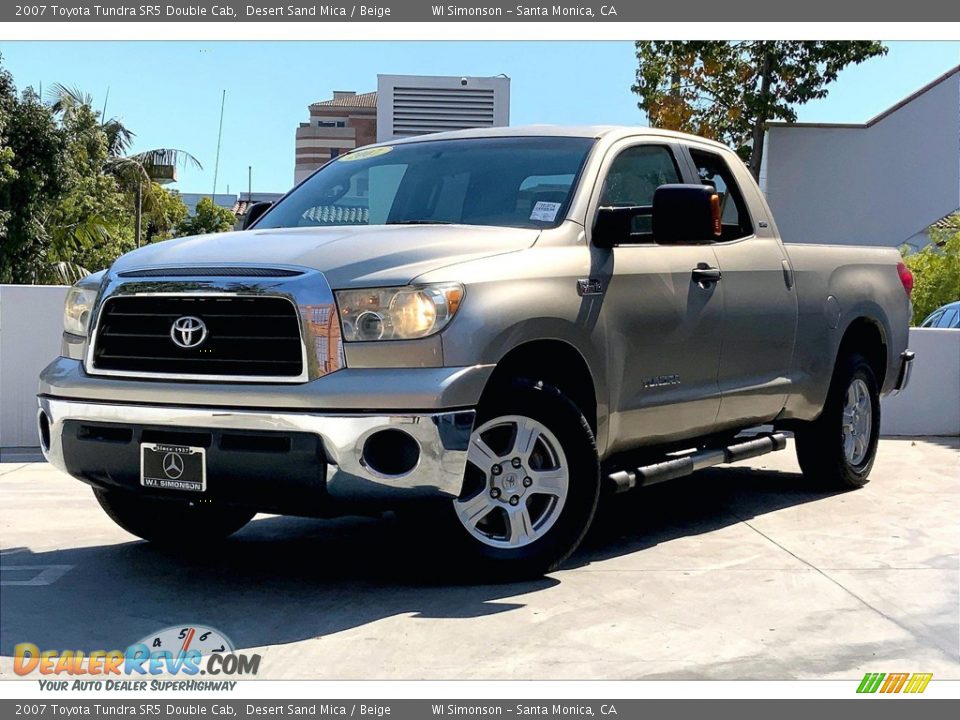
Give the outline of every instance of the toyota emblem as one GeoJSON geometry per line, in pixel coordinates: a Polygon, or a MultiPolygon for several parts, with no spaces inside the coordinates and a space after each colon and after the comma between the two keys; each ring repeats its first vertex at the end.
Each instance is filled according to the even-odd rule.
{"type": "Polygon", "coordinates": [[[185,349],[191,349],[200,346],[205,340],[207,336],[207,328],[204,322],[200,318],[193,316],[185,316],[177,319],[173,324],[170,331],[171,338],[176,345],[185,349]]]}

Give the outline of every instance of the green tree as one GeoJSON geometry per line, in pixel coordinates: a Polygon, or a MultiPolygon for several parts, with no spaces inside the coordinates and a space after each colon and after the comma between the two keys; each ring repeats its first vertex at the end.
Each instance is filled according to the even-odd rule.
{"type": "Polygon", "coordinates": [[[36,283],[45,282],[72,282],[89,271],[106,267],[119,255],[137,246],[142,238],[151,241],[169,238],[187,214],[181,200],[152,180],[155,163],[198,163],[191,155],[170,148],[130,154],[133,133],[118,120],[102,118],[93,108],[91,96],[55,84],[45,105],[30,87],[19,96],[11,74],[0,67],[0,282],[36,283]]]}
{"type": "Polygon", "coordinates": [[[144,243],[148,244],[168,239],[174,237],[180,224],[187,218],[188,211],[178,194],[169,191],[152,181],[143,193],[144,243]]]}
{"type": "MultiPolygon", "coordinates": [[[[186,207],[155,181],[160,165],[188,165],[201,168],[200,162],[191,154],[177,148],[156,148],[136,153],[130,153],[135,134],[117,118],[99,118],[99,130],[105,136],[107,151],[104,170],[114,176],[120,187],[129,197],[134,216],[134,243],[137,247],[144,241],[149,242],[169,238],[172,230],[186,215],[186,207]],[[146,228],[143,227],[144,212],[148,214],[146,228]]],[[[54,110],[67,116],[73,109],[80,107],[92,108],[92,96],[79,90],[57,83],[52,86],[49,95],[54,110]]]]}
{"type": "Polygon", "coordinates": [[[0,227],[0,282],[11,283],[45,282],[56,279],[56,269],[51,263],[47,251],[51,241],[51,216],[64,191],[64,158],[67,141],[66,134],[58,125],[52,112],[30,87],[18,95],[13,79],[8,72],[0,68],[0,154],[3,158],[0,185],[0,213],[4,214],[0,227]]]}
{"type": "Polygon", "coordinates": [[[114,175],[108,172],[109,140],[101,125],[97,114],[88,102],[61,106],[55,104],[51,107],[58,115],[67,138],[64,166],[65,192],[49,217],[51,240],[48,254],[53,262],[75,265],[78,273],[84,269],[96,270],[107,267],[115,258],[134,247],[132,207],[114,175]]]}
{"type": "Polygon", "coordinates": [[[641,97],[637,107],[646,112],[651,126],[693,133],[720,141],[734,148],[749,166],[754,178],[758,178],[762,161],[764,132],[769,121],[796,122],[795,107],[827,95],[827,86],[835,80],[843,68],[886,53],[886,48],[877,41],[637,41],[635,50],[639,65],[632,91],[641,97]]]}
{"type": "Polygon", "coordinates": [[[960,299],[960,231],[931,230],[931,243],[921,250],[904,256],[904,262],[914,275],[914,287],[912,295],[913,307],[913,321],[915,325],[919,324],[923,319],[940,306],[960,299]]]}
{"type": "MultiPolygon", "coordinates": [[[[8,91],[2,87],[8,83],[8,75],[0,69],[0,198],[3,198],[9,187],[17,179],[17,172],[14,166],[14,154],[7,141],[6,130],[8,126],[10,114],[9,104],[2,99],[8,96],[8,91]]],[[[6,238],[7,223],[12,215],[8,205],[0,205],[0,241],[6,238]]]]}
{"type": "Polygon", "coordinates": [[[179,225],[177,232],[178,236],[198,235],[202,234],[224,232],[233,229],[236,219],[231,211],[217,205],[208,197],[202,197],[196,207],[196,212],[194,216],[185,218],[179,225]]]}

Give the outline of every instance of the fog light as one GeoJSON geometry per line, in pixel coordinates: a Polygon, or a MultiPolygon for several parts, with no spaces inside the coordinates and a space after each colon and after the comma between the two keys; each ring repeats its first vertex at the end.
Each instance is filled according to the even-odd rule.
{"type": "Polygon", "coordinates": [[[50,447],[51,434],[50,433],[50,423],[47,414],[41,409],[38,414],[38,431],[42,449],[45,453],[49,451],[50,447]]]}
{"type": "Polygon", "coordinates": [[[418,465],[420,454],[420,448],[418,442],[410,435],[400,430],[394,429],[386,429],[374,433],[367,438],[363,445],[362,458],[363,464],[375,473],[386,476],[401,476],[410,472],[418,465]]]}

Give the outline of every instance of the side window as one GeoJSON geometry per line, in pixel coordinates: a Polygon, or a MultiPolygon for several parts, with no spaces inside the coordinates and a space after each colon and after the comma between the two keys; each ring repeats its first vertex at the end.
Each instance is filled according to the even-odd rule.
{"type": "Polygon", "coordinates": [[[615,159],[609,169],[601,197],[600,205],[605,206],[652,206],[654,190],[661,185],[680,182],[679,172],[671,151],[664,146],[644,145],[625,149],[615,159]]]}
{"type": "Polygon", "coordinates": [[[953,328],[957,326],[958,309],[948,309],[943,314],[939,320],[935,325],[935,327],[942,328],[953,328]]]}
{"type": "MultiPolygon", "coordinates": [[[[652,208],[654,191],[661,185],[681,182],[680,173],[670,148],[659,145],[641,145],[625,149],[616,157],[611,165],[605,180],[599,204],[605,207],[641,207],[652,208]]],[[[647,234],[652,233],[651,214],[641,214],[634,218],[632,228],[633,234],[647,234]]]]}
{"type": "Polygon", "coordinates": [[[921,323],[920,327],[937,327],[939,321],[943,315],[944,311],[939,309],[930,315],[921,323]]]}
{"type": "Polygon", "coordinates": [[[721,242],[747,237],[753,233],[752,226],[743,196],[726,162],[720,155],[702,150],[691,148],[690,155],[696,167],[699,179],[703,184],[713,186],[720,197],[722,230],[721,242]]]}

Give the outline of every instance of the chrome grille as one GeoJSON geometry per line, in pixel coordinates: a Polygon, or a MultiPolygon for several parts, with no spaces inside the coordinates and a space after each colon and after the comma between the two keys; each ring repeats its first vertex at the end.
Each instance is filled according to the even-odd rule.
{"type": "Polygon", "coordinates": [[[219,296],[122,295],[107,298],[100,312],[92,355],[94,370],[142,374],[175,374],[181,376],[231,376],[295,379],[304,375],[304,356],[299,310],[291,301],[283,297],[219,296]],[[207,328],[206,338],[196,347],[184,348],[174,342],[171,332],[174,322],[183,317],[199,318],[207,328]]]}

